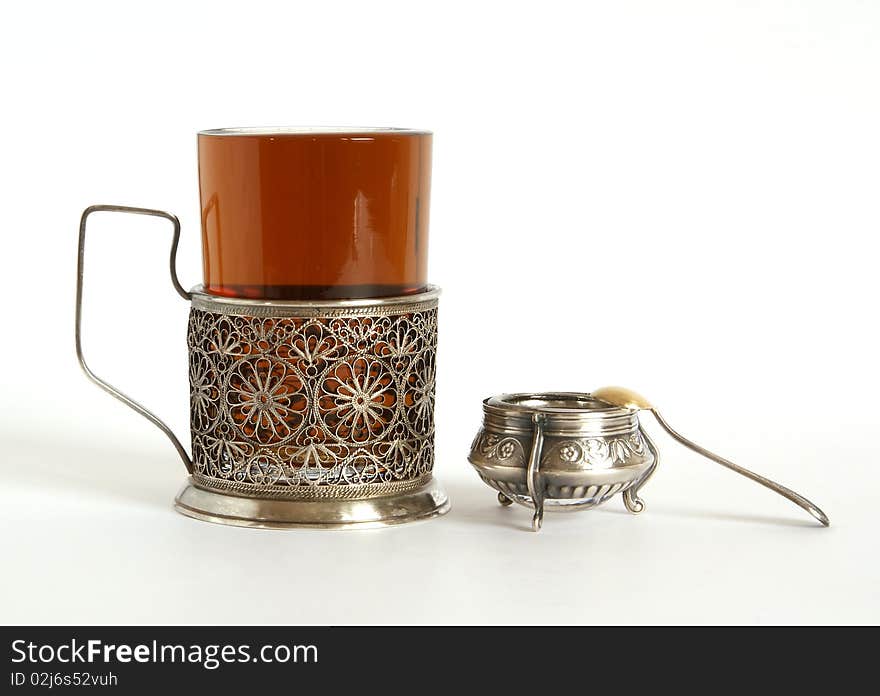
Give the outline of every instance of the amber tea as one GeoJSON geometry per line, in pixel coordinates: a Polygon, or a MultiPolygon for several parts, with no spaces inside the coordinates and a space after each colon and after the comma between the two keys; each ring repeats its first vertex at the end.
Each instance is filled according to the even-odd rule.
{"type": "Polygon", "coordinates": [[[403,129],[339,129],[288,128],[282,129],[225,129],[200,132],[198,137],[205,290],[214,295],[269,299],[338,299],[394,296],[420,292],[426,288],[432,137],[429,132],[403,129]]]}

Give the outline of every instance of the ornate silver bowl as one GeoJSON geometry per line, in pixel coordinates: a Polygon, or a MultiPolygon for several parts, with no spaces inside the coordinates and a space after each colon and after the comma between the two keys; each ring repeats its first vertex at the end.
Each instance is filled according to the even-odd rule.
{"type": "Polygon", "coordinates": [[[592,508],[621,492],[628,511],[636,514],[645,508],[637,493],[654,471],[659,461],[659,455],[653,443],[640,426],[637,412],[600,402],[586,393],[507,393],[483,401],[483,424],[472,445],[468,459],[483,480],[498,492],[498,499],[504,506],[515,502],[534,509],[533,528],[537,532],[542,525],[544,510],[569,511],[592,508]]]}

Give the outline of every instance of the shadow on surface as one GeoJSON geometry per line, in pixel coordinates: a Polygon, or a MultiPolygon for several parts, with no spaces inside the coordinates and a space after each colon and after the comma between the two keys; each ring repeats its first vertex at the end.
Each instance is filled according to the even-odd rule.
{"type": "Polygon", "coordinates": [[[163,455],[157,450],[141,451],[135,444],[127,448],[124,443],[111,440],[97,444],[77,437],[75,433],[37,433],[25,431],[10,432],[5,430],[0,436],[4,453],[0,466],[0,475],[7,486],[14,485],[56,493],[60,491],[86,499],[100,497],[152,507],[169,507],[179,484],[183,482],[184,470],[174,471],[175,459],[173,450],[163,455]]]}
{"type": "Polygon", "coordinates": [[[438,477],[448,494],[452,504],[450,516],[463,523],[509,529],[531,531],[532,510],[516,504],[505,508],[497,502],[497,493],[477,479],[471,480],[457,477],[448,479],[441,474],[438,477]]]}
{"type": "MultiPolygon", "coordinates": [[[[804,519],[797,519],[795,511],[791,517],[776,517],[701,509],[685,508],[671,508],[661,509],[657,504],[646,508],[641,515],[646,516],[654,516],[675,517],[687,519],[697,519],[725,521],[744,523],[796,527],[814,527],[820,529],[824,528],[804,513],[804,519]]],[[[626,510],[603,506],[596,509],[601,512],[607,514],[615,514],[632,515],[626,510]]]]}
{"type": "MultiPolygon", "coordinates": [[[[24,430],[12,432],[6,430],[0,434],[4,456],[0,462],[0,476],[6,485],[17,485],[41,491],[63,492],[82,499],[104,498],[151,507],[169,508],[175,493],[184,480],[184,471],[171,448],[152,447],[148,450],[113,440],[93,443],[68,432],[45,435],[24,430]]],[[[466,524],[531,532],[532,510],[517,504],[504,508],[497,501],[497,493],[479,481],[455,476],[447,478],[440,472],[439,478],[450,497],[452,508],[449,517],[466,524]]],[[[658,516],[792,527],[822,528],[805,514],[800,518],[793,509],[790,516],[782,517],[694,508],[674,508],[650,503],[642,518],[658,516]]],[[[593,514],[630,515],[617,496],[598,508],[572,513],[548,513],[544,523],[555,518],[593,514]]]]}

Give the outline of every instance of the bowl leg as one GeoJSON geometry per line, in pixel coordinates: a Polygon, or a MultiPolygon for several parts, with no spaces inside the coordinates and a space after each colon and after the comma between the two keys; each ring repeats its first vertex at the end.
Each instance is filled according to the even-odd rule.
{"type": "Polygon", "coordinates": [[[499,504],[505,507],[512,506],[513,500],[500,491],[497,497],[499,504]]]}
{"type": "Polygon", "coordinates": [[[540,531],[543,522],[544,510],[543,504],[541,504],[536,507],[532,522],[532,528],[534,532],[540,531]]]}
{"type": "Polygon", "coordinates": [[[623,492],[623,500],[628,511],[634,514],[640,514],[645,508],[645,504],[638,494],[643,485],[650,479],[657,467],[657,458],[648,470],[643,478],[630,488],[623,492]]]}

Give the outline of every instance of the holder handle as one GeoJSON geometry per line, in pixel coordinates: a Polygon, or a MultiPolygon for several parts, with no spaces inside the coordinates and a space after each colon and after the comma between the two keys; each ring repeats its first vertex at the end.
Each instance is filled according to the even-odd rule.
{"type": "Polygon", "coordinates": [[[192,461],[181,443],[169,426],[149,410],[95,374],[86,363],[82,348],[82,304],[84,269],[84,256],[87,219],[94,212],[111,212],[143,215],[164,218],[173,224],[173,235],[170,254],[170,271],[172,283],[177,293],[188,302],[192,297],[180,284],[176,271],[176,257],[180,234],[180,222],[176,216],[167,212],[152,209],[113,205],[92,205],[85,209],[81,218],[79,230],[76,299],[75,337],[77,358],[80,366],[88,378],[109,394],[122,402],[154,424],[169,438],[182,460],[188,472],[192,473],[192,461]]]}

